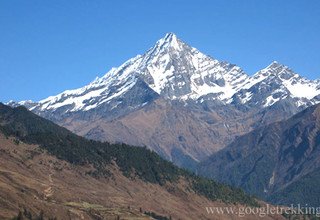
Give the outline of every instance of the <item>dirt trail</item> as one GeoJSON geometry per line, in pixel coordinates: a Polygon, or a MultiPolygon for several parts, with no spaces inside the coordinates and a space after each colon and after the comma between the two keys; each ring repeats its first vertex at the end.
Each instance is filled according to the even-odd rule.
{"type": "Polygon", "coordinates": [[[54,173],[53,168],[52,170],[52,166],[50,166],[50,174],[48,176],[49,181],[49,185],[48,188],[47,188],[43,191],[44,195],[44,199],[46,200],[53,196],[54,191],[53,188],[54,183],[53,182],[52,176],[54,173]]]}
{"type": "Polygon", "coordinates": [[[74,209],[69,209],[69,212],[75,214],[76,215],[81,219],[85,219],[84,215],[83,215],[82,211],[81,211],[74,209]]]}

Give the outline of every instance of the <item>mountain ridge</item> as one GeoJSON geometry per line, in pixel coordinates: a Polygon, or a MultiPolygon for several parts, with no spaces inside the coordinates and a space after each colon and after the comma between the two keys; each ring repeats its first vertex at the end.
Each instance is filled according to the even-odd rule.
{"type": "MultiPolygon", "coordinates": [[[[289,88],[290,95],[294,97],[311,99],[320,94],[320,84],[319,80],[309,80],[299,76],[286,66],[275,61],[252,76],[250,76],[238,67],[225,61],[221,62],[202,53],[195,48],[191,47],[182,41],[173,33],[168,33],[165,37],[157,41],[154,47],[150,48],[146,53],[130,59],[117,68],[113,68],[101,78],[97,78],[88,85],[78,89],[65,91],[56,96],[52,96],[32,104],[31,110],[35,110],[37,105],[41,106],[40,111],[60,108],[74,103],[74,108],[68,109],[68,111],[76,111],[80,110],[87,111],[96,107],[96,105],[90,103],[90,99],[100,95],[106,97],[99,103],[95,102],[95,104],[101,104],[124,93],[126,89],[130,89],[135,82],[137,74],[156,93],[166,98],[173,99],[186,100],[190,99],[195,100],[203,96],[211,94],[215,94],[217,100],[224,100],[225,104],[232,102],[232,98],[240,89],[249,89],[254,85],[273,75],[282,74],[284,79],[290,75],[294,77],[293,82],[302,81],[303,89],[303,95],[299,94],[300,90],[295,86],[287,82],[285,87],[289,88]],[[114,81],[123,80],[128,77],[129,78],[117,89],[118,93],[114,92],[109,97],[106,90],[98,90],[103,86],[109,86],[118,83],[114,81]],[[76,96],[83,95],[84,91],[89,91],[83,99],[65,101],[64,97],[73,94],[76,96]],[[180,80],[179,77],[191,73],[192,77],[187,80],[180,80]],[[188,81],[190,86],[184,89],[182,84],[188,81]],[[177,91],[172,90],[168,87],[180,85],[182,86],[176,88],[177,91]],[[95,94],[90,95],[90,91],[96,89],[95,94]],[[175,77],[174,68],[178,68],[176,76],[175,77]],[[183,68],[179,69],[180,63],[184,64],[183,68]],[[191,67],[185,71],[186,66],[191,67]],[[122,75],[117,79],[117,74],[122,75]],[[172,76],[174,80],[168,80],[172,76]],[[203,82],[211,78],[207,83],[203,82]],[[198,80],[202,83],[194,83],[198,80]],[[179,63],[176,67],[174,63],[179,63]],[[182,57],[181,61],[178,60],[182,57]]],[[[268,102],[269,105],[275,104],[268,102]]]]}
{"type": "Polygon", "coordinates": [[[276,203],[288,204],[305,202],[310,205],[317,205],[319,201],[318,198],[310,195],[317,195],[317,187],[313,188],[307,185],[320,180],[309,178],[313,172],[315,177],[319,176],[317,172],[319,167],[320,114],[320,103],[302,111],[287,120],[282,121],[263,126],[244,135],[236,139],[226,147],[206,160],[201,163],[198,168],[201,174],[212,177],[229,184],[243,188],[248,192],[276,203]],[[308,188],[308,196],[303,192],[308,188]]]}

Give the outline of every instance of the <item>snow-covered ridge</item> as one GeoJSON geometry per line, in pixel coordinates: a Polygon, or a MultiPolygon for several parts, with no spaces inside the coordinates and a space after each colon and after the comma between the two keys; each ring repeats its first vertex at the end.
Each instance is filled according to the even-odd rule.
{"type": "MultiPolygon", "coordinates": [[[[109,103],[116,99],[118,103],[125,97],[133,99],[131,91],[135,89],[138,81],[143,81],[147,87],[166,99],[191,100],[203,100],[209,97],[224,102],[225,104],[232,103],[236,96],[239,98],[241,104],[246,104],[251,102],[258,103],[257,98],[265,106],[269,106],[284,98],[289,97],[297,98],[300,104],[313,99],[320,94],[320,81],[314,81],[303,78],[284,65],[274,62],[250,77],[239,67],[226,62],[222,62],[204,54],[180,40],[174,33],[168,33],[165,37],[157,41],[154,47],[150,48],[145,54],[136,56],[117,68],[113,68],[102,77],[98,77],[88,85],[78,89],[64,91],[58,95],[49,97],[36,103],[31,102],[17,103],[26,106],[32,110],[43,111],[52,111],[63,108],[65,112],[87,111],[109,103]],[[257,97],[260,89],[266,85],[273,85],[274,89],[265,94],[257,97]]],[[[145,104],[145,101],[140,105],[145,104]]]]}
{"type": "Polygon", "coordinates": [[[252,78],[253,78],[252,83],[256,83],[263,80],[268,77],[277,77],[282,80],[283,84],[290,92],[293,97],[297,97],[311,99],[320,94],[319,82],[315,81],[309,80],[293,72],[290,68],[275,61],[274,62],[264,69],[255,74],[252,78]]]}
{"type": "Polygon", "coordinates": [[[113,68],[104,76],[100,78],[98,77],[88,85],[78,89],[70,90],[65,91],[55,96],[52,96],[38,102],[38,105],[33,107],[31,110],[35,108],[39,108],[39,110],[47,110],[56,109],[65,106],[70,106],[70,109],[66,110],[69,112],[82,110],[86,111],[94,108],[104,103],[109,101],[114,98],[119,96],[124,93],[128,90],[133,87],[137,79],[134,74],[129,74],[131,70],[134,66],[132,64],[139,60],[140,55],[136,56],[136,57],[129,60],[119,67],[117,68],[113,68]],[[115,91],[111,91],[111,88],[116,88],[118,89],[115,91]],[[93,102],[89,101],[93,99],[97,99],[93,102]]]}
{"type": "MultiPolygon", "coordinates": [[[[264,92],[255,91],[254,96],[246,97],[244,97],[240,100],[244,104],[250,102],[253,98],[255,96],[261,95],[262,99],[261,101],[264,107],[270,106],[274,104],[280,100],[287,98],[292,98],[296,100],[296,106],[301,106],[310,104],[314,104],[319,103],[315,97],[320,95],[320,84],[319,80],[309,80],[299,75],[292,70],[288,67],[275,61],[270,64],[270,65],[263,69],[259,71],[255,74],[244,84],[242,89],[248,92],[254,88],[254,89],[258,90],[267,85],[272,89],[268,92],[264,92]]],[[[252,95],[252,91],[250,92],[252,95]]]]}

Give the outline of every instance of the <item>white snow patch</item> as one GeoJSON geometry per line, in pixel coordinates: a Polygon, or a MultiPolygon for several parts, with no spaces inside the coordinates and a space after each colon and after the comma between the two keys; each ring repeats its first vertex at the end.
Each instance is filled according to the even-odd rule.
{"type": "Polygon", "coordinates": [[[245,97],[241,99],[241,103],[244,103],[242,104],[246,103],[251,100],[253,93],[251,92],[246,92],[244,96],[245,97]]]}
{"type": "Polygon", "coordinates": [[[266,107],[270,106],[274,104],[280,100],[281,98],[280,97],[275,99],[274,97],[273,99],[273,95],[271,95],[267,97],[266,100],[265,104],[262,106],[266,107]]]}
{"type": "Polygon", "coordinates": [[[285,81],[284,84],[286,87],[294,97],[304,98],[311,99],[320,94],[320,90],[319,90],[315,87],[318,85],[314,84],[308,83],[303,83],[297,82],[299,83],[294,83],[291,81],[285,81]]]}

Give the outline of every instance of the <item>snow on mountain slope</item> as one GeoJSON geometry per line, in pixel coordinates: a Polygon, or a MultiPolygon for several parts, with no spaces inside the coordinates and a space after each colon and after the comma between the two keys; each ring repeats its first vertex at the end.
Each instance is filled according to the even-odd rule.
{"type": "Polygon", "coordinates": [[[88,85],[78,89],[65,91],[58,95],[49,97],[32,106],[31,110],[42,111],[53,111],[63,108],[65,112],[87,111],[112,101],[115,98],[121,99],[129,90],[135,86],[138,80],[141,80],[155,92],[165,98],[172,99],[188,100],[190,99],[195,100],[203,96],[210,94],[215,94],[216,98],[225,101],[241,88],[242,84],[246,82],[249,78],[239,67],[225,62],[221,62],[205,55],[196,49],[189,46],[176,37],[174,33],[168,33],[165,37],[157,41],[156,45],[150,49],[143,55],[139,55],[129,60],[117,68],[113,68],[104,76],[96,79],[88,85]]]}
{"type": "MultiPolygon", "coordinates": [[[[69,112],[82,110],[86,111],[94,108],[115,98],[120,96],[126,92],[130,89],[136,84],[137,80],[136,75],[131,72],[134,67],[134,63],[141,57],[138,56],[132,59],[131,59],[118,68],[112,68],[105,76],[101,78],[97,78],[92,82],[88,85],[78,89],[72,90],[68,90],[56,96],[52,96],[39,102],[40,110],[47,110],[56,109],[65,106],[71,106],[67,111],[69,112]]],[[[36,106],[32,108],[39,107],[36,106]]]]}
{"type": "Polygon", "coordinates": [[[239,93],[234,95],[233,100],[238,100],[242,105],[243,104],[267,107],[270,106],[283,99],[289,98],[293,100],[297,107],[304,106],[312,105],[317,103],[317,101],[314,101],[316,96],[320,95],[320,81],[318,80],[313,81],[302,77],[293,71],[288,67],[275,61],[270,64],[270,65],[263,69],[259,71],[254,75],[243,85],[242,89],[239,93]]]}
{"type": "Polygon", "coordinates": [[[290,68],[275,61],[274,62],[264,69],[255,74],[252,78],[254,79],[253,82],[257,80],[265,79],[267,77],[274,76],[279,78],[283,83],[283,84],[289,91],[293,97],[304,98],[311,99],[320,94],[320,83],[319,81],[315,81],[309,80],[300,76],[292,71],[290,68]]]}
{"type": "Polygon", "coordinates": [[[249,77],[238,67],[225,62],[221,62],[206,55],[184,43],[173,34],[169,33],[144,55],[140,65],[139,66],[139,72],[152,89],[153,89],[159,94],[170,99],[180,99],[184,100],[193,99],[197,99],[210,93],[218,94],[218,99],[225,100],[233,95],[249,77]]]}
{"type": "Polygon", "coordinates": [[[130,108],[134,109],[146,104],[158,95],[166,99],[187,101],[192,100],[201,102],[206,101],[217,100],[224,104],[231,103],[241,105],[268,107],[283,99],[292,98],[297,106],[306,106],[320,102],[320,81],[314,81],[303,78],[284,65],[274,62],[264,69],[250,77],[239,67],[226,62],[221,62],[184,43],[174,33],[168,33],[165,37],[156,42],[155,46],[149,49],[145,54],[136,56],[117,68],[113,68],[101,78],[97,78],[88,85],[78,89],[66,91],[58,95],[49,97],[37,103],[26,102],[21,104],[36,112],[53,111],[59,110],[59,114],[68,112],[87,111],[103,106],[107,110],[115,109],[119,106],[124,107],[121,103],[130,103],[130,108]],[[139,98],[143,93],[145,97],[139,98]]]}

